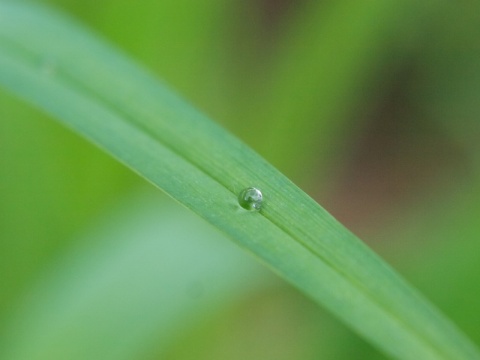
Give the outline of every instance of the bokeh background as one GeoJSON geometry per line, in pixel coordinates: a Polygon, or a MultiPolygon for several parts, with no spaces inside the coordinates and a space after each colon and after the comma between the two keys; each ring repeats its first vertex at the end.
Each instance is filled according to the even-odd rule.
{"type": "MultiPolygon", "coordinates": [[[[152,71],[179,94],[242,139],[293,180],[390,263],[476,341],[480,343],[480,4],[474,1],[306,0],[52,0],[43,2],[81,21],[152,71]]],[[[0,357],[6,359],[180,359],[384,359],[383,355],[210,227],[106,155],[37,110],[0,90],[0,357]]]]}

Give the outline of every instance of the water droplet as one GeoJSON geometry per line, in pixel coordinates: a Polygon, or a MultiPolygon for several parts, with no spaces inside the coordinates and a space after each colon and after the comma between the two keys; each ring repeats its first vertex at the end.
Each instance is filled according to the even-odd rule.
{"type": "Polygon", "coordinates": [[[259,189],[253,187],[249,187],[241,191],[238,197],[239,205],[248,210],[260,210],[263,200],[263,195],[259,189]]]}

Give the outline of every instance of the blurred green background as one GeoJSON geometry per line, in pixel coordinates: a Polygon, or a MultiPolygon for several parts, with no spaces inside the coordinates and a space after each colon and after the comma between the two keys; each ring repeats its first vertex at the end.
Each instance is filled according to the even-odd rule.
{"type": "MultiPolygon", "coordinates": [[[[475,2],[355,0],[320,1],[266,0],[143,0],[54,0],[42,2],[75,17],[154,72],[180,94],[262,154],[380,254],[464,330],[475,342],[480,343],[480,188],[480,5],[475,2]]],[[[382,355],[317,306],[199,220],[111,158],[28,105],[0,89],[0,359],[383,359],[382,355]]]]}

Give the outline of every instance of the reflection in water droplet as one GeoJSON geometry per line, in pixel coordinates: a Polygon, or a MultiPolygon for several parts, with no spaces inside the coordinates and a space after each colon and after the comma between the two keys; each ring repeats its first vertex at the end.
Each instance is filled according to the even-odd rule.
{"type": "Polygon", "coordinates": [[[239,205],[248,210],[260,210],[263,200],[263,195],[259,189],[253,187],[249,187],[241,191],[238,197],[239,205]]]}

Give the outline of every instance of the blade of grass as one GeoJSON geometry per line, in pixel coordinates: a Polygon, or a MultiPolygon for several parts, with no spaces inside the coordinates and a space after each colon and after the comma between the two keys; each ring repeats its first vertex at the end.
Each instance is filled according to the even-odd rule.
{"type": "Polygon", "coordinates": [[[148,73],[140,68],[126,57],[71,21],[41,8],[17,4],[3,3],[0,7],[0,83],[8,89],[43,109],[109,152],[117,158],[255,254],[286,279],[334,313],[355,330],[389,355],[404,359],[475,359],[480,357],[476,347],[430,304],[362,243],[314,201],[250,149],[184,102],[148,73]],[[264,206],[260,212],[247,212],[237,204],[237,192],[246,186],[256,186],[264,192],[264,206]],[[45,72],[45,58],[49,65],[45,72]]]}

